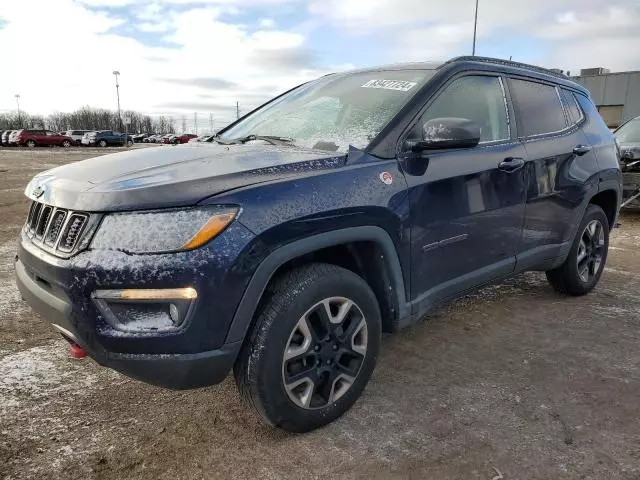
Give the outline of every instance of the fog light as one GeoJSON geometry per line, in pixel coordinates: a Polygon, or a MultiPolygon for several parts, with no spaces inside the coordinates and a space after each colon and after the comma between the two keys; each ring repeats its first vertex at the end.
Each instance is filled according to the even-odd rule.
{"type": "Polygon", "coordinates": [[[195,289],[189,287],[182,289],[139,289],[117,290],[101,290],[94,292],[92,296],[95,303],[107,322],[116,330],[135,333],[157,333],[175,331],[183,326],[191,311],[198,294],[195,289]]]}

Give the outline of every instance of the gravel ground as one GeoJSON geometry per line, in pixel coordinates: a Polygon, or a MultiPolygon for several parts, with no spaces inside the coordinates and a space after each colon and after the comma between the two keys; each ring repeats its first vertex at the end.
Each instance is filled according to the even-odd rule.
{"type": "Polygon", "coordinates": [[[612,236],[609,262],[599,287],[584,298],[565,298],[554,293],[540,273],[529,273],[463,298],[429,317],[420,325],[384,338],[377,369],[362,398],[348,414],[330,426],[303,436],[287,434],[265,426],[241,403],[232,378],[215,387],[178,393],[142,384],[96,365],[92,360],[70,360],[65,343],[21,301],[14,283],[12,262],[17,234],[26,216],[27,203],[22,194],[25,184],[35,172],[105,152],[98,149],[46,149],[30,151],[0,150],[0,479],[48,478],[126,479],[227,478],[366,478],[593,479],[640,479],[640,255],[640,216],[626,216],[612,236]]]}

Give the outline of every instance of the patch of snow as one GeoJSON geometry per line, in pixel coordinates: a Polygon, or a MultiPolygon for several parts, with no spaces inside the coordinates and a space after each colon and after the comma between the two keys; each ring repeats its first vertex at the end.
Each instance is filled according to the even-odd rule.
{"type": "Polygon", "coordinates": [[[424,132],[424,138],[431,141],[436,141],[441,142],[453,140],[451,136],[451,131],[446,125],[442,124],[433,124],[429,125],[425,125],[424,132]]]}
{"type": "Polygon", "coordinates": [[[0,360],[0,415],[9,408],[18,407],[25,398],[39,399],[47,397],[55,393],[74,390],[81,392],[98,381],[95,375],[87,374],[86,370],[68,359],[67,354],[68,349],[66,341],[56,341],[49,344],[32,348],[3,356],[0,360]]]}
{"type": "Polygon", "coordinates": [[[0,321],[17,318],[22,314],[27,311],[27,305],[23,300],[12,275],[5,277],[0,277],[0,321]]]}

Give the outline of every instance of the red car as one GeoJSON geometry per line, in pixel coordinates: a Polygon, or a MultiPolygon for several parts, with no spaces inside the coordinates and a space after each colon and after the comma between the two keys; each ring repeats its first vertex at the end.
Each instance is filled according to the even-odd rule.
{"type": "Polygon", "coordinates": [[[177,144],[181,144],[188,143],[190,139],[197,138],[197,135],[191,134],[183,134],[181,135],[177,135],[169,138],[167,142],[165,143],[177,144]]]}
{"type": "Polygon", "coordinates": [[[16,143],[21,146],[26,146],[30,148],[38,146],[55,146],[70,147],[73,143],[73,139],[68,136],[62,135],[58,133],[46,130],[30,130],[24,129],[19,131],[16,137],[16,143]]]}

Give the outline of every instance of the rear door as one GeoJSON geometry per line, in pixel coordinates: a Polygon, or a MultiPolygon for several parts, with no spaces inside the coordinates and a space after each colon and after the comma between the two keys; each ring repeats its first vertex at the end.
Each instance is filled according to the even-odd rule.
{"type": "MultiPolygon", "coordinates": [[[[590,180],[590,172],[597,171],[595,157],[581,128],[584,116],[571,91],[552,84],[528,79],[510,78],[508,84],[516,115],[519,135],[527,154],[526,174],[527,188],[524,225],[518,256],[518,269],[534,268],[564,254],[570,247],[577,215],[586,193],[585,186],[590,180]]],[[[597,181],[594,185],[597,191],[597,181]]]]}
{"type": "Polygon", "coordinates": [[[40,138],[42,138],[42,142],[41,143],[48,146],[55,145],[59,142],[59,140],[60,136],[56,132],[50,131],[46,131],[44,132],[38,132],[40,138]]]}
{"type": "Polygon", "coordinates": [[[408,185],[412,224],[412,295],[422,311],[437,301],[509,273],[514,270],[516,250],[520,239],[524,212],[525,179],[523,173],[525,150],[511,132],[509,120],[510,116],[502,79],[498,74],[475,74],[458,77],[449,82],[426,107],[409,133],[409,139],[419,139],[423,123],[436,118],[451,117],[465,118],[476,122],[481,128],[481,143],[474,148],[426,151],[404,168],[408,185]]]}

